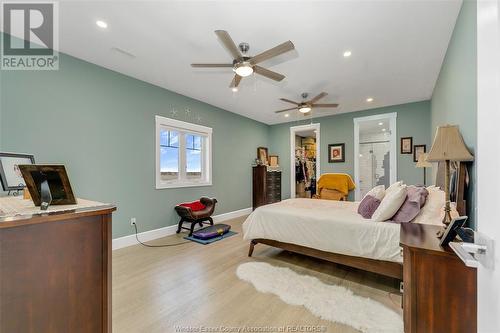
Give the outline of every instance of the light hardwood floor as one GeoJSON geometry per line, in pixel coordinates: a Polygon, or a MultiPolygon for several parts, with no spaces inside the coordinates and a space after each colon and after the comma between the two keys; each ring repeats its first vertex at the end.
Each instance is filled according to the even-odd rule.
{"type": "MultiPolygon", "coordinates": [[[[245,218],[239,218],[226,222],[239,234],[206,246],[190,242],[176,247],[158,248],[148,248],[138,245],[114,251],[113,256],[113,333],[135,332],[159,332],[163,333],[176,332],[178,327],[210,328],[215,327],[285,327],[285,332],[289,331],[287,326],[324,326],[324,332],[357,332],[353,328],[319,319],[302,306],[291,306],[280,300],[277,296],[256,291],[252,285],[237,278],[235,271],[239,264],[249,261],[264,261],[276,266],[285,266],[299,273],[315,276],[325,283],[344,286],[352,290],[355,294],[372,298],[402,314],[400,297],[395,280],[273,248],[261,244],[257,245],[252,258],[247,258],[248,242],[242,239],[241,225],[245,218]]],[[[175,243],[184,241],[181,235],[168,236],[150,243],[152,244],[175,243]]]]}

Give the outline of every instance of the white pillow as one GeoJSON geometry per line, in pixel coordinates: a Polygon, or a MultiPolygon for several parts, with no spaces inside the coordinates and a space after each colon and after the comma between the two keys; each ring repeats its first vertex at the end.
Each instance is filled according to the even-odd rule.
{"type": "Polygon", "coordinates": [[[384,185],[378,185],[371,189],[363,198],[364,198],[369,195],[381,201],[384,198],[386,190],[384,185]]]}
{"type": "Polygon", "coordinates": [[[406,198],[407,194],[407,189],[406,185],[399,184],[399,186],[395,186],[389,193],[386,193],[382,201],[377,209],[372,216],[372,220],[379,222],[388,220],[393,217],[400,208],[404,202],[406,198]]]}
{"type": "Polygon", "coordinates": [[[392,192],[397,189],[403,185],[403,181],[397,181],[388,187],[385,191],[385,193],[386,195],[392,192]]]}
{"type": "MultiPolygon", "coordinates": [[[[412,222],[415,223],[427,224],[442,225],[442,221],[444,217],[445,196],[445,192],[438,187],[434,186],[428,186],[427,189],[429,193],[427,197],[426,202],[417,216],[412,222]]],[[[451,202],[451,212],[452,218],[457,217],[459,215],[456,209],[456,204],[451,202]]]]}

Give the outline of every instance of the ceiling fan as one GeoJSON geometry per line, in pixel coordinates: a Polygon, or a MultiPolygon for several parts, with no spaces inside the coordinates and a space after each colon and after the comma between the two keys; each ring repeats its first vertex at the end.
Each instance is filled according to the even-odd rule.
{"type": "Polygon", "coordinates": [[[309,94],[305,93],[302,93],[302,97],[304,101],[299,103],[285,98],[281,98],[280,100],[290,103],[295,104],[295,107],[277,111],[274,113],[280,113],[292,110],[297,110],[307,116],[313,108],[333,108],[338,107],[338,104],[321,104],[315,103],[319,100],[323,98],[328,95],[326,92],[323,92],[318,95],[310,100],[306,100],[309,94]]]}
{"type": "Polygon", "coordinates": [[[214,68],[225,67],[232,68],[235,73],[235,75],[229,87],[232,88],[237,88],[242,78],[250,75],[254,72],[261,75],[276,81],[282,81],[286,76],[256,65],[264,61],[290,51],[294,49],[294,44],[290,41],[285,42],[277,46],[252,57],[247,56],[250,47],[248,43],[240,43],[238,48],[227,31],[221,30],[216,30],[215,33],[229,52],[233,58],[232,64],[209,64],[197,63],[191,64],[192,67],[199,68],[214,68]]]}

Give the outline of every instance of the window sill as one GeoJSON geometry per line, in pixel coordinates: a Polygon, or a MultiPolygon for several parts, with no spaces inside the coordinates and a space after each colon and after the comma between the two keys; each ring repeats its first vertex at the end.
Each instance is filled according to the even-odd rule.
{"type": "Polygon", "coordinates": [[[164,189],[184,188],[187,187],[197,187],[212,186],[212,182],[201,182],[197,183],[182,183],[162,184],[157,184],[156,187],[157,190],[164,189]]]}

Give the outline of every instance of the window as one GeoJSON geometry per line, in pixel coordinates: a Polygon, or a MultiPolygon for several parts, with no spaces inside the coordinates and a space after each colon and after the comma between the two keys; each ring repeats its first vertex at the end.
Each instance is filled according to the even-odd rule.
{"type": "Polygon", "coordinates": [[[156,115],[156,189],[195,186],[204,186],[211,185],[212,168],[211,153],[211,149],[212,129],[207,127],[167,118],[156,115]]]}

